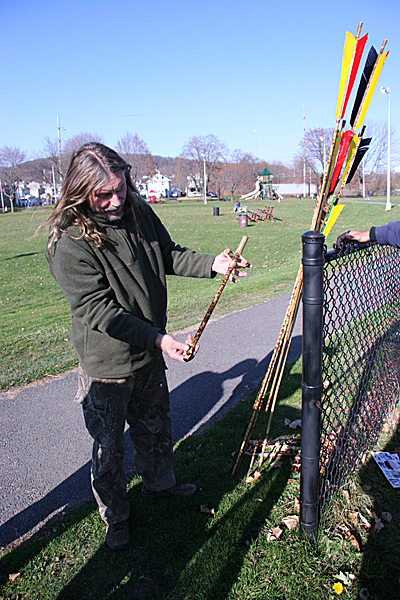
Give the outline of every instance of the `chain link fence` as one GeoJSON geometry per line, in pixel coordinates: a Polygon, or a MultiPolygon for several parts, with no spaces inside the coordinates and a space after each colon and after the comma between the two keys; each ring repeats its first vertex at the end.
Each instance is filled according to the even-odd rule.
{"type": "Polygon", "coordinates": [[[351,244],[332,252],[324,252],[325,256],[323,283],[323,315],[321,421],[319,491],[319,522],[323,525],[325,511],[334,495],[354,471],[366,453],[373,448],[381,432],[383,424],[399,401],[400,385],[400,250],[392,247],[371,243],[364,245],[351,244]]]}

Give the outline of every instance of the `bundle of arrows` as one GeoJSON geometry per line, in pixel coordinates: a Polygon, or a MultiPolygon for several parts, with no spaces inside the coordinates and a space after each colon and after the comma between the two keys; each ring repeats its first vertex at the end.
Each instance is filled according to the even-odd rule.
{"type": "MultiPolygon", "coordinates": [[[[342,66],[336,112],[336,121],[325,170],[315,205],[312,220],[311,229],[323,233],[326,237],[344,206],[338,204],[345,185],[351,181],[371,142],[371,138],[363,138],[365,130],[363,122],[380,74],[388,53],[384,51],[386,44],[385,39],[378,53],[373,46],[369,50],[359,82],[347,130],[345,116],[349,100],[359,69],[368,34],[360,38],[362,22],[360,22],[355,37],[347,31],[343,51],[342,66]]],[[[267,446],[272,419],[302,294],[303,271],[300,265],[289,303],[270,363],[255,400],[246,426],[229,468],[233,477],[247,448],[254,428],[259,425],[258,442],[252,450],[252,456],[247,475],[248,480],[254,468],[259,474],[267,446]],[[258,466],[254,466],[256,456],[258,460],[258,466]]]]}

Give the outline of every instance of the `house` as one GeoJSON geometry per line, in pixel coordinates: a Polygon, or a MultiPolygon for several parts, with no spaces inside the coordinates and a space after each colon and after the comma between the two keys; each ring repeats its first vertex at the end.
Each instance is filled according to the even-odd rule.
{"type": "Polygon", "coordinates": [[[188,198],[202,197],[203,196],[203,192],[199,190],[201,190],[203,185],[202,182],[200,175],[196,175],[194,178],[189,176],[187,178],[188,183],[187,186],[186,190],[186,194],[188,198]]]}
{"type": "Polygon", "coordinates": [[[144,197],[149,197],[150,193],[158,199],[164,197],[170,197],[171,191],[171,179],[163,175],[158,171],[155,175],[147,180],[146,184],[140,184],[139,188],[140,194],[144,197]]]}

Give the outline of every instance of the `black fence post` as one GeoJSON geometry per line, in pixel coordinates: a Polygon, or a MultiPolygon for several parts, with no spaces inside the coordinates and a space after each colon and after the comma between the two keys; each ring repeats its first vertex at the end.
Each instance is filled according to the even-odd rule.
{"type": "Polygon", "coordinates": [[[320,454],[321,401],[322,391],[322,348],[323,326],[323,277],[324,255],[323,251],[325,238],[323,234],[313,231],[308,231],[302,235],[303,251],[303,291],[302,298],[303,304],[302,361],[302,431],[301,454],[300,493],[300,537],[312,540],[316,537],[318,525],[319,458],[320,454]]]}

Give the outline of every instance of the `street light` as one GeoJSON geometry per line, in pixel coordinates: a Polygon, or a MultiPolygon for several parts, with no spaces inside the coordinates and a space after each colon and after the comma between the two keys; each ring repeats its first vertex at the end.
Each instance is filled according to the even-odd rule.
{"type": "Polygon", "coordinates": [[[382,94],[388,94],[388,155],[387,178],[387,197],[386,206],[385,210],[387,211],[391,210],[390,188],[391,184],[390,173],[390,149],[391,151],[390,144],[390,88],[388,87],[381,86],[380,90],[382,94]]]}
{"type": "Polygon", "coordinates": [[[323,149],[324,147],[323,154],[323,161],[324,173],[325,175],[326,163],[326,148],[325,139],[322,137],[320,137],[320,141],[323,142],[323,149]]]}
{"type": "Polygon", "coordinates": [[[205,206],[207,204],[206,191],[206,158],[204,153],[202,153],[201,156],[203,157],[204,163],[204,180],[203,184],[204,194],[204,202],[205,206]]]}

